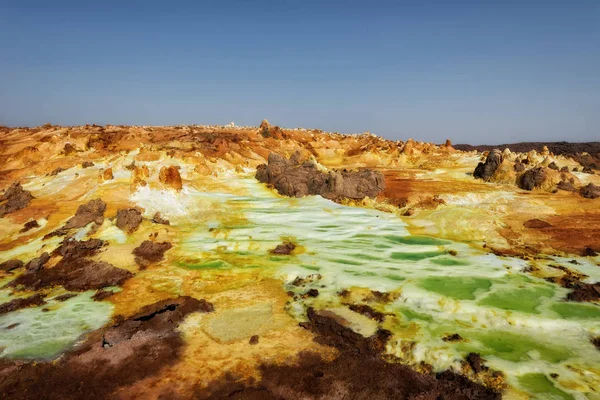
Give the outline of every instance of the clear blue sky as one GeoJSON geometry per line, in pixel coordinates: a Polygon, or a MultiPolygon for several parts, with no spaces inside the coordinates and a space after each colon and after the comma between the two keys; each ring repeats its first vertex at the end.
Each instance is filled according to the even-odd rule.
{"type": "Polygon", "coordinates": [[[542,1],[426,1],[260,1],[54,1],[0,0],[0,125],[33,126],[48,122],[60,124],[219,124],[258,125],[263,118],[285,127],[301,126],[343,132],[369,131],[394,139],[412,138],[440,142],[449,137],[456,143],[498,143],[527,140],[600,140],[600,0],[542,1]]]}

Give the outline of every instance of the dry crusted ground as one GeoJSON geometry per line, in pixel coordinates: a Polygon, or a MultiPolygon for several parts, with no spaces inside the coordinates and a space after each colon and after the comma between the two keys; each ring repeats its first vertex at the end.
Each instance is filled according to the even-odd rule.
{"type": "MultiPolygon", "coordinates": [[[[456,151],[449,142],[441,146],[417,142],[393,142],[370,135],[341,135],[312,130],[289,130],[265,125],[261,128],[208,127],[200,126],[150,127],[98,126],[66,127],[48,126],[28,129],[0,128],[0,188],[7,189],[15,182],[26,184],[44,176],[59,178],[61,172],[93,162],[109,166],[94,176],[84,175],[65,181],[61,191],[35,193],[28,206],[5,215],[0,238],[0,251],[9,251],[58,230],[65,219],[75,215],[84,195],[99,184],[126,172],[131,176],[129,185],[103,186],[98,193],[106,203],[105,217],[114,217],[118,210],[132,207],[128,196],[148,179],[159,176],[161,184],[176,189],[209,181],[205,178],[226,171],[250,170],[265,162],[271,151],[288,157],[299,149],[327,168],[372,168],[384,172],[387,188],[378,198],[357,204],[400,214],[409,225],[412,233],[451,239],[503,254],[534,258],[541,253],[567,256],[600,250],[600,200],[587,199],[574,192],[543,190],[525,191],[510,183],[492,183],[474,179],[471,172],[482,159],[481,153],[456,151]],[[178,174],[123,165],[118,160],[136,150],[135,161],[158,161],[160,166],[194,165],[180,183],[178,174]],[[21,232],[29,221],[45,219],[45,225],[21,232]],[[548,222],[541,229],[525,222],[536,218],[548,222]]],[[[361,398],[447,398],[490,398],[496,395],[453,375],[433,377],[397,367],[386,367],[377,356],[377,340],[367,343],[315,314],[303,328],[283,310],[288,297],[280,282],[251,271],[232,287],[225,276],[205,276],[202,284],[182,270],[181,278],[197,298],[209,301],[217,312],[269,299],[279,327],[251,346],[247,340],[228,343],[215,342],[206,334],[186,339],[187,347],[174,332],[185,313],[205,309],[195,304],[172,305],[164,292],[149,290],[155,283],[148,274],[139,274],[124,283],[122,292],[109,297],[121,327],[134,324],[151,338],[132,348],[141,355],[120,366],[118,372],[103,372],[92,388],[73,387],[64,376],[75,373],[79,359],[88,355],[86,348],[62,361],[59,367],[13,363],[0,366],[3,392],[15,398],[29,398],[45,393],[45,397],[68,398],[95,397],[148,398],[205,397],[254,398],[290,398],[312,389],[309,398],[339,398],[359,392],[361,398]],[[369,392],[368,386],[404,374],[419,385],[419,391],[403,387],[401,383],[390,381],[388,391],[369,392]],[[154,336],[170,340],[170,349],[163,349],[152,340],[154,336]],[[358,375],[366,382],[363,388],[354,387],[358,375]],[[154,317],[176,314],[168,323],[154,317]],[[350,350],[335,337],[341,336],[351,343],[350,350]],[[144,367],[127,377],[128,371],[136,369],[136,362],[144,367]],[[144,305],[155,305],[148,310],[140,311],[144,305]],[[284,371],[272,365],[288,365],[284,371]],[[325,373],[329,381],[318,381],[325,373]],[[295,375],[301,382],[288,380],[295,375]],[[48,383],[39,377],[49,375],[48,383]],[[34,381],[39,389],[30,389],[34,381]]],[[[141,225],[136,234],[140,241],[150,238],[153,242],[177,242],[176,232],[165,225],[141,225]]],[[[131,254],[135,245],[114,254],[109,251],[89,258],[122,266],[121,253],[131,254]]],[[[578,167],[578,162],[566,156],[534,155],[540,164],[553,159],[559,166],[578,167]]],[[[600,183],[599,175],[576,173],[579,184],[600,183]]],[[[107,338],[96,335],[87,341],[92,349],[96,340],[103,347],[107,338]]],[[[53,256],[47,266],[52,267],[61,259],[53,256]]],[[[124,268],[138,273],[136,263],[124,268]]],[[[114,335],[128,337],[116,327],[114,335]]],[[[31,249],[38,257],[44,249],[31,249]]],[[[90,378],[81,372],[80,381],[90,378]]]]}

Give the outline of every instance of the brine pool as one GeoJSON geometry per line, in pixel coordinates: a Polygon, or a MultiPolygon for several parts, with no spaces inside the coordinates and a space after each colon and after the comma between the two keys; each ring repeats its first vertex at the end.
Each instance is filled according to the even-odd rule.
{"type": "MultiPolygon", "coordinates": [[[[280,197],[248,176],[214,178],[210,185],[184,188],[181,194],[142,187],[129,198],[144,209],[148,218],[158,211],[170,220],[180,239],[172,251],[178,255],[172,267],[215,272],[249,268],[263,268],[283,280],[286,290],[296,290],[291,284],[296,278],[312,276],[310,286],[319,289],[319,297],[298,300],[289,310],[300,318],[305,307],[342,308],[340,290],[361,288],[397,294],[394,301],[379,304],[378,310],[395,315],[384,325],[395,334],[387,348],[388,352],[414,363],[425,361],[438,370],[450,368],[460,370],[461,362],[469,352],[481,353],[490,368],[504,372],[510,385],[538,399],[600,399],[600,353],[589,340],[600,335],[600,306],[565,302],[567,290],[522,272],[529,265],[526,261],[479,252],[467,244],[427,237],[410,235],[403,220],[395,215],[364,208],[342,206],[317,196],[298,199],[280,197]],[[290,240],[298,245],[295,254],[288,256],[271,255],[268,251],[284,240],[290,240]],[[458,333],[465,340],[447,343],[442,337],[458,333]]],[[[73,342],[82,333],[105,324],[111,313],[110,303],[90,301],[88,292],[55,306],[62,312],[46,320],[40,307],[17,311],[0,316],[2,357],[44,357],[55,353],[73,342]],[[28,333],[29,326],[61,339],[49,342],[41,335],[28,333]],[[12,330],[2,329],[16,322],[21,323],[12,330]]],[[[600,268],[582,258],[581,265],[566,264],[567,260],[553,259],[554,263],[576,268],[589,275],[591,281],[600,280],[600,268]]],[[[110,229],[104,226],[99,235],[110,229]]]]}

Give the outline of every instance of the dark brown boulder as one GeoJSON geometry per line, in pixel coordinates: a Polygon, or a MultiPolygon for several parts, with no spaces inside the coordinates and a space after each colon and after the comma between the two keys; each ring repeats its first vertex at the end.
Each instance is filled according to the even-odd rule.
{"type": "Polygon", "coordinates": [[[152,220],[153,223],[157,224],[170,225],[170,221],[166,219],[161,216],[160,212],[156,212],[153,217],[152,220]]]}
{"type": "Polygon", "coordinates": [[[338,170],[326,172],[320,171],[314,163],[309,161],[300,162],[298,157],[293,157],[288,160],[275,153],[271,153],[268,158],[268,164],[259,165],[255,176],[258,181],[272,185],[282,195],[293,197],[303,197],[309,195],[320,195],[325,198],[333,200],[339,200],[343,198],[359,200],[367,197],[374,198],[386,187],[383,175],[379,172],[366,169],[357,171],[338,170]]]}
{"type": "Polygon", "coordinates": [[[16,182],[6,189],[2,195],[0,195],[0,218],[1,218],[8,214],[19,210],[24,208],[28,206],[31,201],[34,197],[29,191],[24,190],[20,183],[16,182]]]}
{"type": "Polygon", "coordinates": [[[119,286],[126,280],[134,275],[128,271],[117,267],[102,261],[98,262],[83,258],[74,259],[70,258],[63,258],[57,265],[51,268],[42,269],[32,273],[25,273],[8,284],[12,287],[22,287],[28,290],[37,290],[44,288],[62,285],[66,289],[70,291],[83,291],[93,289],[99,289],[108,286],[119,286]]]}
{"type": "Polygon", "coordinates": [[[594,175],[595,174],[592,168],[588,166],[585,166],[582,170],[583,173],[591,174],[594,175]]]}
{"type": "Polygon", "coordinates": [[[135,256],[135,261],[140,267],[144,268],[149,265],[158,262],[162,260],[166,251],[172,248],[171,243],[167,242],[163,242],[159,243],[148,240],[146,240],[139,246],[132,251],[135,256]]]}
{"type": "Polygon", "coordinates": [[[493,149],[488,155],[485,162],[486,163],[480,162],[475,169],[473,175],[476,178],[482,179],[486,181],[490,179],[491,177],[496,171],[502,162],[503,158],[502,153],[497,149],[493,149]]]}
{"type": "Polygon", "coordinates": [[[293,243],[289,242],[285,242],[276,246],[275,248],[269,251],[269,253],[273,254],[282,255],[290,255],[292,252],[296,247],[297,246],[293,243]]]}
{"type": "Polygon", "coordinates": [[[548,166],[548,168],[555,170],[557,170],[558,172],[559,168],[558,166],[553,160],[548,166]]]}
{"type": "Polygon", "coordinates": [[[40,227],[39,223],[35,220],[32,220],[25,223],[24,226],[20,231],[20,233],[24,233],[27,232],[32,229],[38,228],[40,227]]]}
{"type": "Polygon", "coordinates": [[[118,210],[116,218],[116,226],[120,229],[130,234],[136,231],[143,220],[141,211],[137,208],[131,208],[129,209],[122,209],[118,210]]]}
{"type": "Polygon", "coordinates": [[[94,166],[93,162],[89,161],[86,161],[82,163],[81,166],[83,169],[87,168],[92,167],[94,166]]]}
{"type": "Polygon", "coordinates": [[[546,178],[546,173],[544,167],[537,167],[529,170],[524,173],[518,180],[518,185],[521,189],[528,190],[532,190],[537,187],[540,187],[546,178]]]}
{"type": "Polygon", "coordinates": [[[25,268],[27,273],[35,273],[43,269],[44,265],[49,261],[50,257],[48,253],[44,252],[41,256],[33,259],[26,264],[25,268]]]}
{"type": "Polygon", "coordinates": [[[560,172],[569,172],[569,170],[568,166],[563,166],[560,170],[560,172]]]}
{"type": "Polygon", "coordinates": [[[560,190],[572,192],[576,192],[577,190],[574,185],[570,182],[565,181],[563,180],[557,184],[557,189],[560,190]]]}
{"type": "Polygon", "coordinates": [[[525,169],[525,165],[522,163],[518,161],[513,166],[514,171],[519,172],[523,172],[525,169]]]}
{"type": "Polygon", "coordinates": [[[64,227],[65,229],[80,228],[84,227],[90,223],[95,222],[99,225],[101,225],[104,219],[104,212],[106,208],[106,204],[100,199],[94,199],[85,204],[79,206],[74,216],[68,220],[64,227]]]}
{"type": "Polygon", "coordinates": [[[524,221],[523,226],[527,228],[538,229],[542,229],[552,227],[552,225],[545,221],[538,219],[531,219],[525,222],[524,221]]]}
{"type": "Polygon", "coordinates": [[[574,284],[573,291],[566,296],[569,301],[582,302],[595,302],[600,300],[600,282],[592,283],[592,284],[580,282],[574,284]]]}
{"type": "Polygon", "coordinates": [[[0,304],[0,314],[4,314],[10,312],[20,309],[26,308],[33,307],[46,304],[44,300],[45,295],[41,294],[36,294],[26,298],[18,298],[2,304],[0,304]]]}
{"type": "Polygon", "coordinates": [[[600,197],[600,186],[597,186],[592,183],[587,184],[589,185],[580,188],[580,195],[584,197],[584,198],[595,199],[599,197],[600,197]]]}
{"type": "Polygon", "coordinates": [[[52,253],[53,256],[61,256],[65,258],[75,258],[88,257],[98,253],[105,244],[103,240],[93,238],[86,241],[78,241],[74,239],[65,239],[52,253]]]}
{"type": "Polygon", "coordinates": [[[23,261],[14,259],[15,260],[9,260],[2,263],[0,263],[0,271],[11,272],[9,271],[23,267],[24,265],[23,261]]]}

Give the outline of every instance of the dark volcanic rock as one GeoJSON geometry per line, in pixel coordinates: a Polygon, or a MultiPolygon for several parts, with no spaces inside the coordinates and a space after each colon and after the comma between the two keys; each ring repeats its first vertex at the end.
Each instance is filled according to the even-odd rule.
{"type": "Polygon", "coordinates": [[[16,310],[24,308],[33,307],[46,304],[44,300],[45,295],[41,294],[36,294],[26,298],[18,298],[2,304],[0,304],[0,314],[11,312],[16,310]]]}
{"type": "Polygon", "coordinates": [[[519,172],[521,172],[525,170],[525,166],[524,164],[520,162],[516,162],[513,167],[514,171],[519,172]]]}
{"type": "Polygon", "coordinates": [[[474,171],[473,176],[487,181],[496,171],[502,162],[503,158],[502,153],[497,149],[493,149],[488,155],[486,159],[485,163],[480,162],[474,171]]]}
{"type": "Polygon", "coordinates": [[[459,334],[455,333],[443,337],[442,340],[446,342],[459,342],[464,340],[459,334]]]}
{"type": "Polygon", "coordinates": [[[75,293],[66,293],[55,297],[54,300],[63,302],[69,299],[77,296],[77,294],[75,293]]]}
{"type": "Polygon", "coordinates": [[[49,261],[50,257],[48,253],[44,252],[41,256],[33,259],[26,264],[25,268],[27,273],[35,273],[43,269],[43,266],[49,261]]]}
{"type": "Polygon", "coordinates": [[[85,204],[79,206],[75,215],[68,220],[64,227],[61,228],[44,236],[44,239],[54,236],[63,236],[67,234],[70,229],[82,228],[92,222],[94,222],[100,226],[104,220],[104,212],[106,208],[106,204],[100,199],[94,199],[85,204]]]}
{"type": "Polygon", "coordinates": [[[273,254],[282,255],[290,255],[292,252],[296,247],[297,246],[293,243],[289,242],[285,242],[276,246],[274,249],[269,250],[269,253],[273,254]]]}
{"type": "Polygon", "coordinates": [[[13,184],[3,192],[5,193],[0,196],[0,218],[1,218],[8,214],[19,210],[24,208],[28,206],[32,199],[34,198],[29,191],[24,190],[22,186],[18,182],[13,184]]]}
{"type": "Polygon", "coordinates": [[[585,246],[582,252],[582,255],[585,257],[594,257],[598,255],[598,254],[593,248],[589,246],[585,246]]]}
{"type": "Polygon", "coordinates": [[[592,168],[588,166],[585,166],[582,170],[583,173],[592,174],[592,175],[595,174],[592,168]]]}
{"type": "Polygon", "coordinates": [[[97,290],[95,294],[91,298],[95,301],[102,301],[107,298],[113,295],[114,293],[113,291],[100,289],[101,290],[97,290]]]}
{"type": "Polygon", "coordinates": [[[86,161],[82,163],[81,166],[83,169],[87,168],[92,167],[94,166],[93,162],[89,161],[86,161]]]}
{"type": "Polygon", "coordinates": [[[542,229],[552,227],[552,225],[545,221],[538,219],[531,219],[525,222],[524,221],[523,226],[527,228],[538,229],[542,229]]]}
{"type": "Polygon", "coordinates": [[[170,225],[170,221],[166,219],[161,216],[160,212],[156,212],[153,217],[152,220],[153,223],[159,224],[170,225]]]}
{"type": "Polygon", "coordinates": [[[102,224],[104,217],[104,212],[106,208],[106,204],[100,199],[96,199],[90,201],[87,203],[78,207],[76,214],[72,218],[68,220],[64,227],[65,229],[79,228],[83,227],[92,222],[96,222],[98,225],[102,224]]]}
{"type": "Polygon", "coordinates": [[[574,288],[572,292],[567,295],[567,299],[570,301],[581,302],[587,302],[596,301],[600,300],[600,282],[598,282],[591,284],[580,282],[573,285],[574,288]]]}
{"type": "Polygon", "coordinates": [[[275,153],[270,153],[267,164],[259,165],[255,176],[258,181],[272,185],[282,195],[293,197],[303,197],[309,195],[320,195],[326,199],[337,200],[344,198],[360,200],[366,197],[374,198],[386,187],[382,173],[366,169],[355,171],[340,170],[325,172],[320,171],[314,163],[309,161],[300,162],[299,157],[293,156],[288,160],[275,153]]]}
{"type": "Polygon", "coordinates": [[[136,231],[143,220],[141,210],[134,208],[128,209],[122,209],[118,210],[116,218],[116,226],[120,229],[130,234],[136,231]]]}
{"type": "Polygon", "coordinates": [[[23,267],[24,265],[23,261],[14,259],[15,260],[9,260],[2,263],[0,263],[0,271],[4,271],[7,272],[23,267]]]}
{"type": "Polygon", "coordinates": [[[475,373],[478,373],[487,368],[482,364],[485,360],[477,353],[469,353],[466,357],[465,359],[475,373]]]}
{"type": "Polygon", "coordinates": [[[58,173],[62,172],[66,170],[67,169],[62,167],[58,167],[52,171],[49,175],[51,176],[55,176],[59,174],[58,173]]]}
{"type": "Polygon", "coordinates": [[[336,359],[330,360],[322,359],[318,354],[306,352],[300,353],[298,363],[293,365],[263,364],[260,368],[260,381],[243,382],[233,379],[225,378],[197,391],[195,398],[204,399],[259,399],[263,400],[324,399],[371,399],[375,400],[404,399],[418,400],[433,399],[455,400],[500,399],[501,395],[490,390],[463,377],[448,371],[433,376],[416,372],[403,364],[385,361],[381,353],[390,334],[380,329],[373,337],[366,338],[343,326],[325,312],[316,312],[309,308],[309,322],[303,325],[315,334],[317,342],[336,347],[340,352],[336,359]]]}
{"type": "Polygon", "coordinates": [[[548,168],[555,170],[557,170],[558,172],[559,168],[558,166],[553,160],[548,166],[548,168]]]}
{"type": "Polygon", "coordinates": [[[371,307],[367,305],[361,304],[352,304],[348,306],[352,310],[374,320],[379,322],[383,322],[385,318],[385,314],[375,310],[371,307]]]}
{"type": "Polygon", "coordinates": [[[0,314],[8,313],[19,309],[38,306],[46,304],[44,300],[45,295],[41,294],[36,294],[26,298],[22,298],[14,299],[6,303],[0,304],[0,314]]]}
{"type": "Polygon", "coordinates": [[[105,242],[99,239],[90,239],[86,241],[78,241],[74,239],[65,239],[52,253],[53,256],[59,255],[65,258],[75,258],[88,257],[98,253],[105,244],[105,242]]]}
{"type": "Polygon", "coordinates": [[[164,300],[142,308],[137,314],[130,317],[117,317],[114,324],[93,332],[88,335],[84,342],[55,362],[37,362],[5,361],[0,364],[0,391],[3,397],[17,400],[34,399],[65,400],[118,398],[116,391],[120,388],[156,374],[163,368],[173,365],[179,360],[185,342],[177,328],[187,315],[194,312],[212,312],[214,307],[210,303],[185,296],[177,298],[164,300]]]}
{"type": "Polygon", "coordinates": [[[44,269],[31,273],[25,273],[8,284],[12,287],[22,287],[28,290],[38,290],[43,288],[61,285],[66,289],[70,291],[83,291],[93,289],[99,289],[109,286],[119,286],[126,280],[133,276],[129,271],[116,267],[108,263],[100,261],[98,262],[83,258],[74,259],[70,258],[63,258],[57,265],[52,268],[44,269]]]}
{"type": "Polygon", "coordinates": [[[540,187],[546,178],[546,173],[543,167],[537,167],[529,170],[524,173],[518,180],[518,185],[521,189],[528,190],[532,190],[537,187],[540,187]]]}
{"type": "Polygon", "coordinates": [[[34,229],[40,227],[39,223],[35,220],[33,220],[25,223],[23,228],[20,231],[20,233],[24,233],[32,229],[34,229]]]}
{"type": "Polygon", "coordinates": [[[587,184],[589,185],[580,188],[580,195],[586,198],[593,199],[600,197],[600,186],[597,186],[592,183],[587,184]]]}
{"type": "Polygon", "coordinates": [[[563,180],[557,184],[557,189],[565,191],[574,192],[578,191],[577,190],[573,184],[569,182],[563,180]]]}
{"type": "Polygon", "coordinates": [[[141,267],[145,267],[151,264],[158,262],[162,260],[166,251],[172,248],[171,243],[167,242],[163,242],[159,243],[147,240],[139,246],[132,251],[135,256],[135,262],[141,267]]]}

